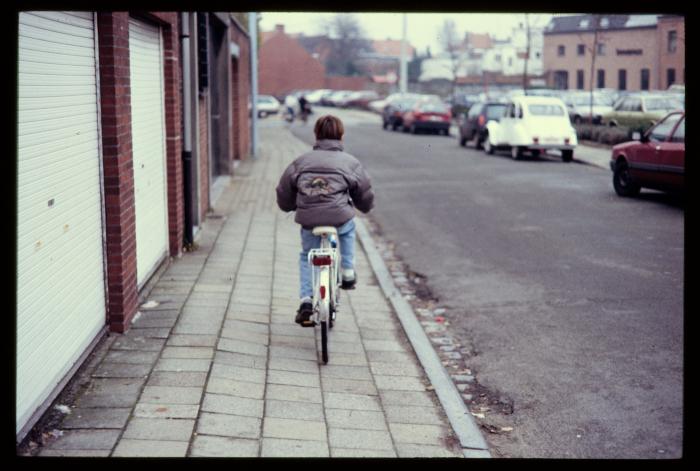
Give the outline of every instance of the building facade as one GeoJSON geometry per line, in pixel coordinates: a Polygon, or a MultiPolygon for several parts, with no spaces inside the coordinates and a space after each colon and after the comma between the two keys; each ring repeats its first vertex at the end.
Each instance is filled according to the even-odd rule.
{"type": "Polygon", "coordinates": [[[684,37],[684,17],[670,16],[661,20],[655,15],[577,15],[554,17],[544,31],[544,63],[548,85],[554,88],[586,90],[604,88],[633,91],[667,89],[669,83],[684,83],[684,42],[678,38],[684,37]]]}
{"type": "Polygon", "coordinates": [[[156,278],[197,232],[216,197],[213,190],[223,176],[232,174],[235,159],[247,157],[249,65],[249,38],[228,13],[25,11],[18,14],[17,279],[16,432],[19,441],[28,431],[107,331],[125,333],[156,278]]]}

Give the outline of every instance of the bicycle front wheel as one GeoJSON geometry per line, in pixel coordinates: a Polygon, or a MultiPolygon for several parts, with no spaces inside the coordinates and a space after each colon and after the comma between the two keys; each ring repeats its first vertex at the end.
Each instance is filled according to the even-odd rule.
{"type": "Polygon", "coordinates": [[[329,356],[328,353],[328,321],[321,321],[321,337],[322,357],[323,363],[327,365],[329,356]]]}

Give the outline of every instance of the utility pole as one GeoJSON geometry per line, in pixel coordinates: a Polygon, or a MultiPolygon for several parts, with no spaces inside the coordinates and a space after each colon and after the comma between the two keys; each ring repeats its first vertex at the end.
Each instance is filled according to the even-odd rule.
{"type": "Polygon", "coordinates": [[[258,130],[258,116],[257,107],[258,85],[258,55],[257,51],[258,47],[257,40],[258,35],[257,28],[257,14],[251,11],[248,16],[249,22],[248,28],[250,37],[251,51],[250,50],[251,64],[251,113],[251,151],[253,158],[257,158],[258,130]]]}
{"type": "Polygon", "coordinates": [[[407,17],[406,13],[403,13],[403,32],[401,46],[400,78],[400,93],[407,93],[407,17]]]}

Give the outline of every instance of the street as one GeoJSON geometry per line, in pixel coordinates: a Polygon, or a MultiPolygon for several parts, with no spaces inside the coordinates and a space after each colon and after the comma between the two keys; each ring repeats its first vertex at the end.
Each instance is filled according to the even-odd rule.
{"type": "MultiPolygon", "coordinates": [[[[474,352],[468,363],[480,385],[512,402],[513,410],[507,419],[514,429],[510,434],[484,434],[495,457],[586,458],[678,458],[682,456],[683,364],[684,202],[674,196],[646,190],[635,199],[620,199],[612,188],[610,170],[576,161],[568,164],[553,156],[513,161],[507,151],[492,155],[458,145],[454,126],[450,136],[416,135],[381,130],[381,117],[364,112],[317,108],[307,124],[293,123],[293,134],[312,145],[314,121],[328,111],[344,120],[346,150],[358,158],[372,177],[376,198],[371,217],[412,270],[425,276],[428,286],[446,312],[452,334],[474,352]]],[[[262,126],[289,126],[278,118],[269,118],[262,126]]]]}

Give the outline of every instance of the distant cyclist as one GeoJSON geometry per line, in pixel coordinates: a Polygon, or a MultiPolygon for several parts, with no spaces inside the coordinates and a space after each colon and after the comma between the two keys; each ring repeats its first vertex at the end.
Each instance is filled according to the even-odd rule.
{"type": "Polygon", "coordinates": [[[312,234],[313,226],[333,226],[337,228],[340,245],[342,289],[354,289],[357,278],[354,268],[355,230],[355,208],[366,214],[372,209],[374,196],[369,175],[355,157],[343,151],[342,139],[344,132],[342,121],[335,116],[327,115],[319,118],[314,127],[316,142],[312,150],[298,157],[285,170],[276,189],[278,207],[285,212],[296,211],[295,221],[301,225],[301,235],[302,249],[299,260],[300,284],[300,306],[294,321],[304,326],[314,326],[309,320],[312,314],[312,302],[311,269],[308,264],[307,256],[310,249],[319,247],[321,238],[312,234]]]}
{"type": "Polygon", "coordinates": [[[299,102],[294,95],[290,94],[285,97],[285,107],[286,105],[288,115],[290,116],[289,121],[293,121],[296,114],[296,110],[299,106],[299,102]]]}
{"type": "Polygon", "coordinates": [[[305,123],[310,113],[310,106],[308,101],[304,95],[303,95],[299,98],[299,102],[300,114],[303,120],[305,123]]]}

